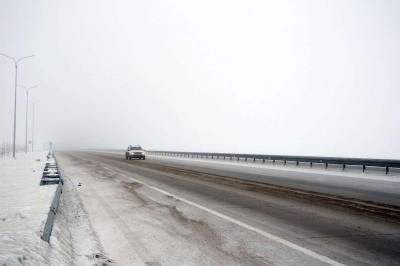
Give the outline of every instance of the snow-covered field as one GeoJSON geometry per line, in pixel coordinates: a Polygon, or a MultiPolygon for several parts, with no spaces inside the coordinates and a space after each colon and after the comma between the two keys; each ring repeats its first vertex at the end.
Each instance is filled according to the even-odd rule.
{"type": "Polygon", "coordinates": [[[46,161],[47,152],[36,152],[25,154],[18,154],[16,159],[9,157],[4,157],[0,159],[0,178],[1,182],[0,191],[0,265],[49,265],[49,256],[52,251],[48,243],[41,240],[41,236],[51,203],[55,192],[56,186],[40,186],[39,184],[46,161]]]}

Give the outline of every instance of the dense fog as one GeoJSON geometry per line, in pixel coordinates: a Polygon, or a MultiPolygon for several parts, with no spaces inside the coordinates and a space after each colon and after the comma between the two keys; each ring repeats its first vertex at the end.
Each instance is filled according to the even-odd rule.
{"type": "MultiPolygon", "coordinates": [[[[27,87],[38,86],[29,92],[29,101],[42,101],[35,106],[35,148],[42,149],[44,143],[53,142],[55,149],[114,149],[138,144],[149,150],[197,151],[382,158],[400,159],[400,118],[399,114],[400,84],[400,30],[400,1],[118,1],[17,1],[7,0],[0,3],[0,53],[19,58],[30,55],[36,56],[19,61],[18,84],[27,87]]],[[[0,143],[11,143],[13,138],[13,119],[15,70],[13,60],[0,55],[0,143]]],[[[17,144],[25,144],[26,92],[18,87],[17,100],[17,144]]],[[[32,105],[29,105],[28,140],[32,139],[32,105]]]]}

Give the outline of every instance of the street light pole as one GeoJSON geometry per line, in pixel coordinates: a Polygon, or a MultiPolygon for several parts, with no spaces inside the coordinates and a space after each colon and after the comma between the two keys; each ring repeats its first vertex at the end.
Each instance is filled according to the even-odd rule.
{"type": "Polygon", "coordinates": [[[35,104],[39,103],[42,101],[39,101],[35,102],[30,102],[33,106],[33,118],[32,133],[32,153],[34,150],[34,114],[35,116],[34,112],[35,108],[35,104]]]}
{"type": "Polygon", "coordinates": [[[28,108],[29,94],[29,90],[33,88],[35,88],[38,86],[34,86],[29,88],[28,89],[22,86],[18,85],[18,86],[23,88],[25,89],[27,94],[26,107],[26,139],[25,148],[25,152],[26,154],[28,149],[27,143],[27,139],[28,123],[28,108]]]}
{"type": "Polygon", "coordinates": [[[27,58],[35,56],[36,55],[33,55],[21,58],[17,60],[7,55],[0,53],[0,54],[13,60],[15,64],[15,93],[14,112],[14,127],[13,146],[13,157],[15,160],[15,152],[16,134],[16,114],[17,96],[17,75],[18,65],[19,61],[27,58]]]}

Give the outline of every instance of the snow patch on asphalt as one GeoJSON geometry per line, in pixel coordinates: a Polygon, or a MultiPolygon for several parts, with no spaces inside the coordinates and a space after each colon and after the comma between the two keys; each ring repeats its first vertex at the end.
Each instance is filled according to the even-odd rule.
{"type": "Polygon", "coordinates": [[[108,265],[116,265],[112,259],[111,260],[104,251],[97,234],[93,229],[89,216],[74,185],[59,165],[59,169],[62,175],[64,181],[63,192],[60,202],[59,211],[57,214],[51,240],[52,244],[65,246],[68,243],[70,243],[70,247],[68,251],[73,254],[76,265],[88,266],[97,265],[107,266],[108,265]]]}

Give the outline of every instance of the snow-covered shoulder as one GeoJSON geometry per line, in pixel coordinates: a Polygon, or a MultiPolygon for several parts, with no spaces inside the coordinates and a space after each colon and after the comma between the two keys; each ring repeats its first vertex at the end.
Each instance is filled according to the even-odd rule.
{"type": "MultiPolygon", "coordinates": [[[[0,191],[0,265],[51,265],[55,261],[50,261],[50,257],[62,257],[63,252],[55,249],[41,239],[41,237],[51,204],[55,194],[56,185],[40,186],[40,182],[46,161],[47,152],[35,152],[26,154],[17,154],[17,160],[10,157],[4,157],[0,158],[0,178],[1,182],[0,191]],[[52,256],[54,252],[59,254],[52,256]]],[[[68,262],[68,258],[64,258],[68,262]]]]}

